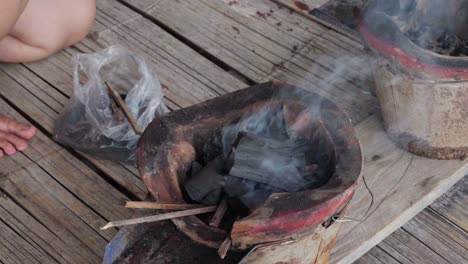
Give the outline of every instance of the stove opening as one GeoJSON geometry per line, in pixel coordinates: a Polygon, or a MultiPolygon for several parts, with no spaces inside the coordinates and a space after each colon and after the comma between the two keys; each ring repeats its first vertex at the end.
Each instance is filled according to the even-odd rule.
{"type": "MultiPolygon", "coordinates": [[[[272,193],[298,192],[318,188],[326,184],[333,174],[335,166],[335,150],[331,139],[320,118],[301,106],[293,104],[275,104],[252,111],[220,128],[214,132],[200,149],[196,149],[196,158],[187,174],[186,180],[184,184],[186,198],[197,203],[208,205],[217,205],[221,203],[227,203],[228,209],[219,227],[228,230],[237,219],[248,215],[263,203],[272,193]]],[[[211,220],[209,215],[199,217],[207,223],[211,220]]]]}

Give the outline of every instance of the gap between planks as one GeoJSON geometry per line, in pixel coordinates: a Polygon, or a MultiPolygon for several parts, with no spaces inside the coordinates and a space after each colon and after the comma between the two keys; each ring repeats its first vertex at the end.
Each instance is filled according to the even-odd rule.
{"type": "MultiPolygon", "coordinates": [[[[98,256],[103,255],[103,248],[115,234],[115,230],[104,232],[99,230],[99,226],[105,223],[110,219],[129,217],[133,211],[124,208],[117,203],[128,199],[114,189],[86,167],[79,162],[72,164],[74,158],[54,143],[39,131],[27,150],[10,157],[5,157],[0,160],[6,170],[7,176],[3,177],[0,183],[1,189],[13,197],[37,219],[66,239],[68,244],[77,246],[84,245],[98,256]],[[48,150],[51,154],[43,154],[48,150]],[[71,165],[65,170],[66,164],[71,165]]],[[[17,113],[0,100],[2,112],[10,114],[13,118],[24,121],[17,113]]]]}
{"type": "Polygon", "coordinates": [[[447,191],[468,172],[468,161],[454,160],[446,161],[429,159],[413,155],[396,147],[388,138],[383,130],[381,121],[376,115],[356,126],[358,136],[361,140],[364,162],[363,174],[369,187],[375,198],[374,204],[364,221],[360,220],[368,207],[370,202],[370,197],[362,182],[359,183],[354,196],[347,211],[347,216],[361,221],[354,221],[343,223],[331,256],[331,263],[351,263],[357,259],[421,211],[438,197],[447,191]]]}

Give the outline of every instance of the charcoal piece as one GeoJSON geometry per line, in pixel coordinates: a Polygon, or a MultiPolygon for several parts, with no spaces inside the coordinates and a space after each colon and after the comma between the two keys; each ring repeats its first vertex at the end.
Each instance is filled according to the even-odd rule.
{"type": "Polygon", "coordinates": [[[464,49],[465,44],[466,40],[462,39],[456,35],[449,32],[448,28],[443,28],[433,27],[425,25],[419,26],[419,25],[413,28],[412,28],[405,33],[407,37],[417,45],[423,48],[439,54],[453,56],[466,56],[467,54],[464,49]]]}
{"type": "Polygon", "coordinates": [[[274,192],[270,190],[256,190],[247,193],[240,197],[239,198],[240,202],[247,208],[251,211],[252,211],[264,203],[267,198],[274,192]]]}
{"type": "Polygon", "coordinates": [[[263,184],[255,181],[234,176],[226,175],[224,178],[223,188],[225,193],[230,197],[240,197],[247,193],[254,191],[261,190],[269,191],[274,192],[285,192],[286,190],[272,186],[267,184],[263,184]]]}
{"type": "Polygon", "coordinates": [[[234,158],[235,150],[237,146],[244,134],[242,131],[241,133],[239,133],[234,141],[231,146],[228,146],[229,150],[228,154],[224,157],[224,162],[225,160],[224,167],[224,171],[222,171],[226,174],[228,174],[234,164],[234,158]]]}
{"type": "Polygon", "coordinates": [[[322,128],[323,129],[316,129],[310,139],[311,143],[314,147],[313,151],[306,152],[306,156],[309,158],[307,163],[309,166],[314,164],[318,165],[313,175],[306,177],[308,184],[307,189],[312,189],[317,188],[321,186],[327,182],[330,178],[334,171],[335,165],[335,150],[330,137],[326,130],[322,128]]]}
{"type": "Polygon", "coordinates": [[[293,104],[288,104],[283,107],[284,118],[285,120],[286,131],[290,139],[304,139],[309,138],[313,131],[313,128],[311,124],[314,120],[315,116],[309,109],[304,109],[302,106],[293,104]]]}
{"type": "Polygon", "coordinates": [[[246,207],[242,201],[237,197],[228,197],[226,199],[232,211],[237,215],[241,217],[244,217],[250,214],[251,212],[248,207],[246,207]]]}
{"type": "Polygon", "coordinates": [[[199,162],[195,161],[193,163],[192,161],[191,170],[191,174],[190,172],[191,177],[193,177],[200,172],[203,168],[203,167],[199,162]]]}
{"type": "Polygon", "coordinates": [[[307,165],[303,167],[302,167],[300,171],[303,178],[309,183],[314,181],[317,176],[317,174],[319,167],[317,164],[313,164],[311,165],[307,165]]]}
{"type": "Polygon", "coordinates": [[[401,10],[400,1],[377,0],[376,0],[374,0],[368,2],[368,9],[373,10],[385,13],[391,16],[396,15],[401,12],[401,10]]]}
{"type": "Polygon", "coordinates": [[[468,56],[468,41],[464,41],[464,43],[456,48],[455,50],[450,53],[450,56],[468,56]]]}
{"type": "Polygon", "coordinates": [[[199,173],[189,178],[185,184],[185,189],[192,200],[201,202],[205,196],[206,196],[211,192],[218,189],[221,189],[223,185],[223,176],[221,172],[223,167],[223,162],[221,158],[216,158],[201,169],[199,173]]]}
{"type": "Polygon", "coordinates": [[[286,192],[285,190],[277,188],[268,184],[256,183],[254,189],[254,190],[247,192],[242,195],[238,197],[239,201],[247,208],[251,211],[252,211],[264,203],[267,198],[272,194],[275,193],[279,193],[286,192]]]}
{"type": "Polygon", "coordinates": [[[285,192],[285,190],[274,187],[270,185],[260,183],[250,180],[228,175],[225,176],[223,191],[227,194],[229,203],[233,209],[235,211],[239,214],[251,211],[263,203],[270,194],[275,193],[285,192]]]}
{"type": "Polygon", "coordinates": [[[267,107],[259,110],[243,118],[235,124],[230,125],[223,128],[222,132],[223,154],[225,159],[231,150],[231,147],[236,145],[234,141],[239,138],[239,134],[246,133],[254,134],[266,138],[271,138],[279,140],[284,140],[288,139],[283,111],[283,106],[267,107]]]}
{"type": "Polygon", "coordinates": [[[208,140],[205,144],[203,150],[203,160],[204,164],[208,164],[209,162],[222,155],[223,151],[222,138],[222,136],[220,131],[216,131],[208,140]]]}
{"type": "Polygon", "coordinates": [[[247,133],[255,134],[260,137],[266,138],[270,138],[278,140],[284,140],[288,138],[283,111],[283,105],[270,109],[267,108],[255,114],[250,116],[251,120],[248,122],[243,131],[247,133]]]}
{"type": "Polygon", "coordinates": [[[225,159],[224,167],[224,171],[227,175],[232,168],[234,164],[235,158],[235,147],[233,147],[225,159]]]}
{"type": "Polygon", "coordinates": [[[222,188],[217,188],[219,189],[215,189],[210,192],[200,200],[198,201],[202,204],[207,205],[217,205],[220,201],[222,197],[223,192],[222,188]]]}
{"type": "Polygon", "coordinates": [[[223,188],[224,192],[230,197],[239,197],[249,192],[254,190],[257,182],[228,175],[224,177],[223,188]]]}
{"type": "Polygon", "coordinates": [[[302,176],[300,169],[307,164],[305,153],[310,152],[310,144],[305,141],[295,140],[285,140],[281,141],[268,138],[263,138],[256,135],[246,134],[240,141],[235,151],[234,164],[230,172],[230,175],[266,184],[288,191],[297,191],[303,189],[308,184],[302,176]]]}

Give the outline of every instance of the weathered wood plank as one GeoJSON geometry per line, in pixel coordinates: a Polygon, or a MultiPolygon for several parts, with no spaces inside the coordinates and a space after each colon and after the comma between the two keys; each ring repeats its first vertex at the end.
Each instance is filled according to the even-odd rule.
{"type": "Polygon", "coordinates": [[[442,196],[433,203],[430,207],[463,229],[468,233],[468,212],[467,208],[468,200],[468,176],[465,176],[462,180],[455,185],[450,191],[442,196]]]}
{"type": "Polygon", "coordinates": [[[360,258],[353,263],[356,264],[383,264],[385,263],[379,260],[379,259],[372,255],[368,253],[367,253],[360,258]]]}
{"type": "MultiPolygon", "coordinates": [[[[351,63],[360,70],[350,71],[346,70],[347,74],[339,75],[338,82],[344,82],[354,79],[355,75],[366,75],[367,64],[363,63],[362,51],[359,51],[360,44],[351,39],[340,36],[334,31],[313,22],[305,17],[295,15],[287,10],[269,5],[264,1],[236,1],[238,4],[229,4],[230,1],[161,1],[153,2],[128,0],[127,2],[140,9],[216,57],[253,80],[260,81],[270,78],[286,79],[299,84],[309,84],[319,86],[313,82],[322,82],[333,89],[324,89],[322,93],[338,101],[348,102],[353,98],[358,98],[347,109],[360,109],[361,112],[369,114],[375,111],[376,101],[371,97],[365,102],[362,92],[368,92],[370,87],[363,87],[359,81],[346,85],[329,85],[325,80],[330,78],[337,72],[333,69],[326,75],[326,68],[336,68],[331,59],[345,55],[356,57],[357,63],[351,63]],[[317,67],[307,76],[313,60],[320,54],[326,54],[327,59],[316,63],[317,67]],[[316,56],[310,54],[315,47],[318,51],[316,56]],[[348,95],[351,86],[354,94],[348,95]],[[307,50],[308,45],[314,47],[307,50]],[[295,55],[303,50],[303,54],[295,55]]],[[[375,183],[380,181],[382,185],[395,183],[390,175],[401,173],[406,174],[394,167],[413,163],[413,157],[395,148],[386,138],[381,130],[380,138],[386,143],[382,145],[367,139],[367,133],[363,138],[367,140],[366,146],[374,146],[368,150],[377,151],[375,146],[393,151],[393,155],[383,158],[391,161],[381,168],[373,167],[374,172],[385,171],[374,178],[375,183]]],[[[377,233],[382,236],[375,240],[375,234],[380,229],[376,227],[369,233],[363,232],[368,248],[383,238],[382,233],[377,233]]],[[[396,228],[401,217],[395,210],[388,221],[383,221],[383,225],[387,227],[391,224],[397,225],[383,232],[387,235],[396,228]]],[[[458,169],[464,168],[464,163],[456,164],[446,163],[452,170],[450,184],[459,174],[458,169]]],[[[425,197],[413,197],[415,204],[421,206],[421,201],[428,203],[425,197]]],[[[407,212],[422,210],[407,205],[407,212]]],[[[385,203],[387,199],[383,197],[377,197],[385,203]]],[[[360,194],[365,194],[361,186],[360,194]]],[[[376,213],[382,209],[380,205],[376,213]]],[[[390,193],[378,192],[383,195],[390,193]]],[[[363,118],[364,114],[356,116],[363,118]]],[[[444,170],[437,170],[439,174],[444,170]]]]}
{"type": "MultiPolygon", "coordinates": [[[[19,162],[22,166],[26,164],[35,164],[45,171],[62,186],[74,195],[78,197],[90,207],[101,215],[106,219],[130,217],[134,210],[127,209],[122,206],[128,198],[114,188],[97,174],[43,134],[40,131],[33,140],[31,146],[25,151],[22,154],[28,158],[25,164],[19,162]]],[[[22,117],[8,106],[4,101],[0,101],[0,109],[3,115],[8,115],[16,119],[25,121],[22,117]]],[[[15,173],[20,168],[16,167],[4,168],[2,171],[7,174],[15,173]]],[[[15,156],[9,158],[16,161],[15,156]]],[[[108,240],[113,237],[107,236],[108,240]]]]}
{"type": "MultiPolygon", "coordinates": [[[[160,1],[149,5],[143,1],[128,0],[129,3],[180,33],[209,51],[225,54],[233,54],[232,58],[244,59],[261,68],[262,63],[269,65],[280,63],[282,59],[286,59],[294,53],[294,46],[299,48],[304,44],[318,39],[326,44],[331,43],[355,51],[360,44],[338,35],[325,36],[329,30],[306,17],[298,15],[267,0],[253,1],[231,1],[227,0],[219,1],[210,1],[210,0],[183,2],[176,4],[169,1],[160,1]],[[210,46],[210,41],[197,37],[198,33],[206,35],[212,32],[211,39],[215,36],[214,43],[210,46]],[[230,45],[219,50],[216,45],[221,39],[225,39],[230,45]],[[177,18],[184,14],[191,15],[191,18],[178,19],[172,18],[167,15],[176,15],[177,10],[179,14],[177,18]],[[244,55],[236,53],[243,52],[249,52],[244,55]],[[211,14],[207,18],[204,14],[211,14]]],[[[254,79],[263,77],[253,76],[254,79]]]]}
{"type": "Polygon", "coordinates": [[[374,203],[367,217],[365,214],[371,202],[371,198],[362,181],[358,185],[356,192],[347,211],[347,216],[355,220],[343,224],[334,249],[332,253],[331,263],[350,263],[354,261],[377,244],[445,192],[468,172],[468,162],[458,160],[446,161],[429,159],[416,156],[397,148],[388,138],[382,128],[381,120],[374,116],[357,126],[357,132],[361,142],[365,163],[363,175],[374,197],[374,203]]]}
{"type": "Polygon", "coordinates": [[[360,78],[356,78],[355,82],[360,86],[348,82],[338,75],[347,67],[345,61],[352,61],[352,57],[343,56],[339,61],[337,59],[338,65],[334,70],[335,72],[324,73],[320,76],[328,76],[323,80],[319,79],[311,72],[318,72],[323,71],[319,65],[306,59],[302,56],[295,56],[286,63],[269,77],[269,79],[275,79],[297,85],[313,91],[325,97],[330,98],[347,112],[354,123],[357,124],[374,113],[378,108],[377,102],[371,92],[364,90],[372,87],[372,83],[365,79],[360,78]],[[350,89],[355,89],[354,95],[347,93],[350,89]],[[321,88],[315,88],[310,84],[319,84],[321,88]],[[339,65],[340,60],[344,63],[339,65]],[[359,95],[359,99],[354,96],[359,95]],[[303,65],[301,67],[296,65],[303,65]]]}
{"type": "Polygon", "coordinates": [[[95,25],[92,32],[98,45],[105,46],[116,44],[122,45],[139,53],[144,57],[158,75],[161,82],[177,95],[170,99],[175,102],[185,99],[185,104],[178,104],[182,107],[188,106],[187,102],[191,104],[207,100],[221,93],[233,91],[246,86],[246,85],[185,45],[147,19],[139,15],[116,1],[106,0],[97,2],[98,10],[95,25]],[[116,8],[119,12],[115,13],[116,8]]]}
{"type": "Polygon", "coordinates": [[[399,264],[399,262],[386,252],[381,249],[381,248],[377,246],[375,247],[374,247],[370,250],[364,255],[354,262],[354,264],[399,264]]]}
{"type": "MultiPolygon", "coordinates": [[[[45,251],[40,248],[38,248],[31,244],[22,237],[8,226],[4,222],[0,221],[0,247],[2,247],[10,252],[8,255],[12,258],[17,258],[18,263],[58,263],[57,261],[48,255],[45,251]]],[[[17,261],[15,261],[6,259],[7,261],[13,263],[17,261]]]]}
{"type": "Polygon", "coordinates": [[[24,168],[8,174],[0,184],[1,189],[9,195],[14,197],[18,203],[50,230],[62,238],[65,243],[80,249],[79,254],[90,261],[98,261],[101,254],[101,249],[106,245],[106,240],[83,221],[82,218],[86,219],[91,212],[86,212],[89,208],[81,204],[69,196],[67,197],[54,193],[61,190],[57,183],[53,181],[47,173],[31,162],[22,154],[15,155],[15,156],[15,162],[24,168]],[[70,208],[71,205],[76,210],[84,215],[76,215],[70,208]]]}
{"type": "MultiPolygon", "coordinates": [[[[389,254],[380,247],[378,246],[376,246],[374,247],[361,258],[367,259],[364,257],[365,256],[372,256],[371,259],[379,260],[376,262],[380,262],[386,264],[399,264],[399,262],[389,254]]],[[[361,259],[360,257],[359,261],[361,259]]],[[[375,262],[370,262],[373,263],[375,262]]]]}
{"type": "MultiPolygon", "coordinates": [[[[0,93],[3,95],[31,118],[39,123],[41,127],[51,134],[53,133],[55,121],[64,104],[68,101],[67,97],[23,66],[10,64],[0,64],[0,80],[2,84],[0,87],[0,93]]],[[[86,157],[107,175],[138,198],[143,199],[146,194],[146,188],[141,180],[131,171],[116,162],[110,161],[99,161],[87,155],[82,155],[86,157]]],[[[53,72],[60,71],[58,67],[53,72]]]]}
{"type": "MultiPolygon", "coordinates": [[[[99,5],[98,17],[92,38],[87,40],[76,46],[81,50],[90,52],[113,43],[120,43],[124,45],[134,46],[133,49],[142,54],[149,60],[152,67],[163,73],[160,78],[168,87],[166,93],[168,98],[176,107],[189,105],[226,92],[226,89],[236,89],[244,84],[228,75],[223,71],[180,43],[158,28],[156,33],[152,33],[154,24],[116,2],[100,1],[99,5]],[[226,79],[220,81],[220,85],[212,84],[218,74],[222,74],[226,79]],[[189,90],[191,83],[195,83],[196,90],[189,90]],[[178,53],[178,46],[183,46],[182,52],[178,53]],[[189,96],[191,92],[195,92],[196,96],[189,96]],[[183,76],[182,80],[178,79],[179,74],[183,76]],[[239,83],[238,87],[230,83],[239,83]],[[192,55],[197,59],[192,62],[192,55]]],[[[292,81],[305,83],[326,82],[318,80],[324,75],[327,70],[336,67],[333,63],[332,58],[339,58],[341,53],[351,55],[356,54],[358,44],[353,44],[346,40],[341,43],[332,37],[334,33],[329,30],[314,26],[307,30],[303,24],[297,30],[288,24],[278,33],[272,33],[272,28],[276,30],[277,20],[254,17],[251,23],[236,29],[227,27],[220,29],[231,30],[222,45],[228,46],[233,42],[241,49],[247,45],[251,45],[258,48],[254,54],[259,53],[251,60],[252,53],[244,54],[239,64],[239,69],[233,66],[238,59],[237,53],[232,53],[231,57],[220,52],[216,57],[221,58],[239,72],[244,67],[250,71],[257,71],[259,66],[264,67],[267,62],[271,67],[262,78],[278,78],[283,75],[288,76],[292,81]],[[311,77],[305,76],[317,55],[322,53],[331,54],[326,59],[317,63],[320,68],[310,73],[311,77]],[[264,44],[263,39],[280,38],[291,39],[272,46],[279,52],[272,54],[269,44],[264,44]],[[241,35],[248,30],[247,39],[238,40],[233,38],[239,29],[241,35]],[[322,37],[319,41],[313,43],[311,35],[322,37]],[[302,46],[297,46],[298,56],[294,50],[294,42],[299,42],[302,46]],[[309,52],[317,47],[317,53],[309,52]],[[310,35],[300,34],[295,32],[305,32],[310,35]],[[277,63],[272,63],[271,59],[280,61],[277,63]],[[333,49],[326,47],[333,45],[333,49]],[[262,31],[264,27],[269,29],[262,31]],[[277,64],[287,65],[283,66],[277,64]]],[[[28,115],[40,117],[41,114],[36,115],[34,111],[49,116],[49,120],[53,121],[58,111],[54,110],[64,104],[71,93],[70,77],[71,68],[69,59],[76,50],[70,49],[40,63],[26,64],[28,69],[46,79],[53,86],[44,86],[35,78],[28,87],[40,86],[34,90],[27,90],[23,97],[24,90],[15,91],[5,95],[8,99],[13,98],[21,109],[25,108],[28,115]],[[53,108],[48,107],[41,109],[44,105],[40,104],[41,100],[48,100],[53,108]],[[49,88],[56,88],[59,92],[52,91],[48,98],[49,88]],[[36,106],[18,102],[35,102],[36,106]],[[52,64],[44,66],[43,62],[52,64]],[[68,95],[62,98],[60,94],[68,95]],[[57,69],[66,69],[61,71],[57,69]]],[[[379,196],[377,200],[386,200],[372,215],[387,215],[381,209],[388,203],[397,201],[398,193],[385,192],[384,185],[393,186],[408,185],[422,183],[417,180],[422,180],[417,173],[411,172],[414,166],[422,166],[414,163],[410,157],[392,149],[393,145],[387,141],[383,134],[379,131],[378,140],[367,140],[363,146],[376,145],[363,152],[378,154],[365,156],[372,169],[365,169],[376,176],[367,181],[374,183],[371,188],[377,189],[377,193],[388,195],[387,200],[379,196]],[[401,182],[396,182],[390,178],[402,172],[397,166],[405,166],[409,168],[406,174],[401,182]],[[412,182],[407,180],[410,176],[418,179],[412,182]],[[374,155],[379,155],[384,158],[379,159],[374,155]],[[382,164],[376,164],[380,161],[387,161],[382,164]],[[394,154],[389,155],[384,150],[394,154]],[[384,139],[384,143],[379,142],[384,139]]],[[[355,71],[338,76],[339,85],[331,85],[335,90],[322,92],[328,96],[340,98],[341,90],[345,102],[357,97],[362,97],[362,91],[367,91],[362,85],[352,81],[355,77],[363,72],[355,71]],[[354,92],[350,95],[346,94],[348,86],[353,87],[354,92]]],[[[451,165],[437,163],[422,171],[425,173],[430,172],[437,174],[450,167],[448,171],[453,173],[445,176],[452,182],[452,178],[460,176],[457,169],[465,168],[463,164],[451,165]],[[436,166],[443,166],[439,171],[436,166]]],[[[416,214],[411,210],[411,202],[421,206],[421,199],[425,203],[434,198],[427,195],[419,200],[411,196],[402,203],[406,206],[406,211],[416,214]]],[[[208,7],[211,13],[216,12],[223,12],[227,2],[210,2],[206,1],[202,4],[208,7]]],[[[249,17],[236,15],[237,11],[226,12],[228,19],[244,25],[238,21],[249,20],[249,17]]],[[[356,201],[364,208],[357,213],[363,213],[366,207],[361,205],[369,201],[362,198],[366,193],[361,184],[356,197],[362,196],[356,201]]],[[[425,185],[430,185],[432,189],[440,189],[438,183],[443,182],[441,178],[436,177],[428,179],[425,185]]],[[[290,18],[292,22],[297,18],[293,15],[288,15],[289,11],[278,11],[279,9],[273,12],[279,17],[290,18]]],[[[390,225],[394,226],[396,222],[395,217],[400,220],[404,219],[391,211],[394,216],[389,218],[390,223],[384,221],[386,226],[390,225]]],[[[374,99],[370,99],[364,103],[365,107],[359,108],[360,104],[355,102],[354,107],[364,112],[374,99]]],[[[375,236],[368,233],[362,232],[367,237],[366,247],[375,242],[375,236]]],[[[382,237],[392,231],[386,229],[377,235],[382,237]]],[[[163,1],[156,2],[152,1],[156,10],[163,1]]],[[[377,226],[367,224],[375,232],[377,226]]],[[[52,128],[53,122],[44,122],[52,128]]],[[[137,5],[140,1],[135,1],[131,3],[137,5]]],[[[176,12],[181,10],[174,9],[170,12],[176,12]]],[[[251,9],[251,4],[247,3],[247,7],[251,9]]],[[[360,59],[357,65],[362,65],[360,59]]],[[[123,167],[118,167],[122,170],[127,170],[123,167]]],[[[263,11],[269,13],[268,8],[263,11]]],[[[365,221],[362,226],[367,226],[365,221]]],[[[164,3],[167,7],[170,3],[164,3]]],[[[363,135],[369,137],[369,133],[363,135]]],[[[198,9],[189,10],[193,12],[198,9]]],[[[255,73],[254,77],[259,78],[255,73]]],[[[370,109],[369,113],[375,110],[370,109]]],[[[191,1],[187,1],[189,6],[191,1]]],[[[252,16],[257,16],[255,12],[252,16]]],[[[425,166],[425,162],[420,162],[425,166]]]]}
{"type": "MultiPolygon", "coordinates": [[[[82,251],[90,252],[88,258],[102,257],[104,245],[115,235],[115,230],[102,231],[98,228],[110,219],[118,219],[128,217],[132,214],[131,210],[125,209],[122,205],[127,198],[67,152],[54,143],[40,132],[32,141],[31,145],[27,150],[11,157],[5,157],[0,160],[3,176],[0,182],[0,188],[13,198],[32,215],[56,234],[64,239],[68,245],[83,246],[82,251]]],[[[4,102],[0,99],[0,109],[3,114],[22,121],[22,118],[4,102]]]]}
{"type": "MultiPolygon", "coordinates": [[[[302,0],[306,5],[301,4],[300,1],[290,0],[271,0],[271,1],[288,8],[298,13],[303,15],[316,22],[326,27],[334,30],[342,35],[354,40],[359,41],[358,35],[352,33],[344,29],[339,26],[319,18],[313,16],[308,13],[314,9],[319,7],[321,11],[328,6],[333,0],[328,1],[324,1],[318,0],[316,1],[320,2],[319,5],[315,4],[316,0],[302,0]]],[[[346,19],[354,19],[352,11],[352,6],[360,6],[357,4],[355,5],[351,5],[351,7],[346,11],[352,14],[346,13],[346,19]]],[[[337,1],[340,2],[345,2],[344,6],[349,5],[348,1],[337,1]]],[[[334,15],[327,12],[326,13],[330,15],[334,15]]],[[[343,17],[335,17],[340,19],[343,17]]]]}
{"type": "Polygon", "coordinates": [[[297,11],[302,12],[308,12],[315,8],[318,8],[330,0],[280,0],[282,3],[297,11]]]}
{"type": "Polygon", "coordinates": [[[375,107],[374,96],[369,92],[370,87],[363,86],[356,80],[369,78],[363,63],[367,64],[361,44],[340,35],[308,18],[266,0],[250,1],[245,0],[233,1],[224,0],[220,1],[205,0],[193,1],[161,1],[149,3],[144,1],[125,0],[129,3],[167,26],[239,72],[258,83],[274,79],[292,82],[308,88],[336,101],[338,105],[347,110],[356,122],[368,117],[375,107]],[[341,61],[334,61],[335,57],[340,57],[341,61]]]}
{"type": "MultiPolygon", "coordinates": [[[[402,227],[402,229],[406,231],[433,251],[451,263],[468,263],[468,233],[460,228],[450,223],[431,209],[425,209],[402,227]]],[[[426,254],[423,252],[418,252],[422,255],[426,254]]]]}
{"type": "MultiPolygon", "coordinates": [[[[379,245],[379,246],[390,254],[401,263],[417,263],[446,264],[450,264],[450,262],[439,255],[430,248],[425,245],[418,240],[409,233],[404,231],[403,229],[398,229],[390,236],[379,245]]],[[[463,262],[452,262],[455,263],[465,263],[463,262]]]]}
{"type": "MultiPolygon", "coordinates": [[[[427,258],[427,250],[432,251],[450,263],[468,263],[467,254],[468,256],[468,233],[452,223],[430,207],[425,209],[403,226],[397,234],[392,234],[377,246],[373,248],[355,263],[365,263],[374,257],[382,263],[392,263],[391,261],[398,263],[403,263],[413,261],[410,263],[430,263],[423,258],[427,258]],[[406,231],[410,236],[411,242],[405,246],[392,247],[401,236],[401,231],[406,231]],[[375,253],[376,249],[380,249],[380,247],[386,248],[393,255],[391,256],[385,252],[376,257],[375,253]],[[395,258],[401,262],[396,262],[395,258]]],[[[463,180],[458,183],[455,186],[459,185],[463,180]]],[[[453,189],[447,193],[450,193],[453,189]]]]}
{"type": "MultiPolygon", "coordinates": [[[[22,253],[17,253],[13,246],[9,243],[11,242],[9,241],[2,242],[4,241],[0,242],[0,246],[2,251],[2,255],[4,255],[7,262],[7,263],[11,263],[20,264],[25,263],[25,261],[24,256],[19,255],[22,253]]],[[[31,263],[29,260],[28,263],[31,263]]]]}
{"type": "Polygon", "coordinates": [[[27,212],[13,201],[4,193],[0,191],[0,219],[5,223],[13,230],[37,249],[47,252],[52,258],[60,263],[87,263],[92,260],[83,257],[78,251],[81,247],[76,247],[72,245],[68,245],[63,242],[62,238],[54,234],[45,226],[40,223],[27,212]]]}
{"type": "MultiPolygon", "coordinates": [[[[90,46],[94,49],[99,49],[112,44],[118,44],[122,46],[131,47],[146,58],[155,69],[165,88],[164,92],[169,100],[164,101],[172,108],[177,108],[206,100],[219,94],[241,88],[246,85],[196,53],[156,26],[129,9],[114,1],[98,1],[98,17],[91,35],[97,39],[99,44],[89,39],[76,46],[81,48],[90,46]],[[177,87],[183,87],[182,91],[177,87]]],[[[49,107],[40,107],[42,112],[47,111],[49,119],[42,123],[50,133],[53,128],[53,122],[72,93],[72,69],[71,58],[77,51],[71,47],[43,61],[25,64],[28,70],[18,67],[12,70],[12,65],[4,66],[5,71],[29,91],[27,100],[35,100],[33,96],[37,95],[37,102],[45,102],[49,107]],[[47,83],[38,78],[35,74],[44,78],[47,83]]],[[[138,198],[142,199],[146,193],[146,189],[139,178],[136,169],[124,165],[120,165],[115,162],[96,160],[87,155],[83,155],[94,165],[138,198]]],[[[6,96],[23,108],[21,101],[26,99],[15,91],[8,91],[6,96]]],[[[43,114],[37,115],[36,121],[43,114]]],[[[35,111],[25,111],[29,114],[35,111]]],[[[87,51],[96,51],[89,48],[87,51]]]]}

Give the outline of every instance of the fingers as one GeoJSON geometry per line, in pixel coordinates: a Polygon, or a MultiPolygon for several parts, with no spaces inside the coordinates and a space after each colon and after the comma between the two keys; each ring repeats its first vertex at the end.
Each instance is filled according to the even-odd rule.
{"type": "Polygon", "coordinates": [[[21,151],[25,150],[28,146],[27,140],[24,138],[19,136],[11,130],[14,129],[24,129],[20,131],[28,131],[31,127],[21,123],[15,121],[11,119],[4,118],[0,118],[0,151],[2,151],[0,157],[5,155],[14,155],[17,151],[21,151]],[[5,128],[9,131],[3,131],[3,128],[5,128]]]}
{"type": "Polygon", "coordinates": [[[12,119],[0,116],[0,157],[7,155],[12,155],[19,151],[25,150],[28,146],[28,140],[32,138],[36,134],[36,129],[31,126],[17,121],[12,119]]]}
{"type": "Polygon", "coordinates": [[[8,142],[14,146],[16,150],[17,150],[21,151],[26,149],[28,146],[27,142],[26,140],[15,135],[10,133],[7,133],[0,131],[0,140],[4,140],[8,142]]]}
{"type": "Polygon", "coordinates": [[[23,123],[9,118],[4,117],[0,117],[0,131],[3,132],[13,134],[24,139],[30,139],[35,135],[36,131],[36,129],[32,126],[23,123]]]}
{"type": "Polygon", "coordinates": [[[17,150],[16,149],[10,142],[4,139],[0,139],[0,149],[2,149],[5,154],[10,155],[11,155],[15,154],[17,150]]]}

